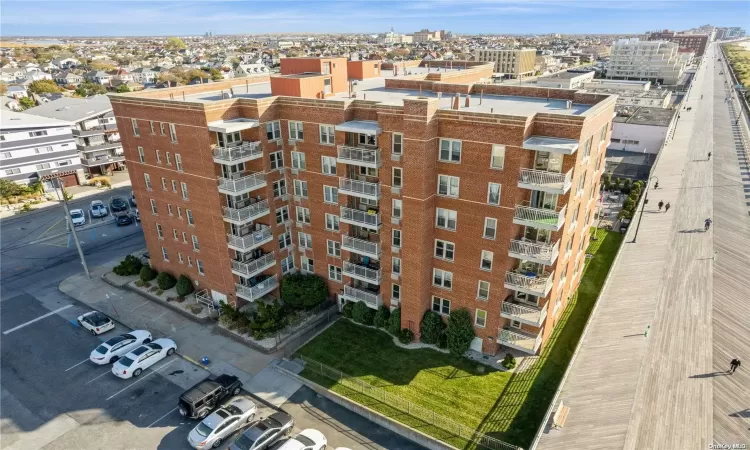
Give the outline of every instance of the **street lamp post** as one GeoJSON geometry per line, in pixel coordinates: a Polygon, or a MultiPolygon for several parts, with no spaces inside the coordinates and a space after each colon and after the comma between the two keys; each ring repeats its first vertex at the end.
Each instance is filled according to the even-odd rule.
{"type": "MultiPolygon", "coordinates": [[[[63,199],[63,204],[65,212],[66,222],[71,232],[85,272],[88,278],[91,278],[84,256],[75,228],[74,224],[72,222],[65,192],[62,187],[62,183],[58,175],[53,179],[57,181],[57,187],[61,190],[63,199]]],[[[54,171],[53,173],[58,172],[54,171]]]]}
{"type": "Polygon", "coordinates": [[[648,190],[651,183],[651,180],[655,178],[658,184],[658,177],[653,176],[649,178],[647,184],[646,189],[644,193],[644,200],[642,204],[642,208],[639,217],[636,229],[632,243],[636,243],[637,237],[645,206],[648,202],[648,190]]]}

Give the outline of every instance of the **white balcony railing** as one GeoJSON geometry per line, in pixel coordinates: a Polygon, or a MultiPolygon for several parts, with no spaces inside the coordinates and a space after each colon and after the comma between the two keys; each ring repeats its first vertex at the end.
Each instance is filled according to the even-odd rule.
{"type": "Polygon", "coordinates": [[[531,354],[535,354],[541,345],[542,335],[542,330],[536,335],[503,329],[500,329],[498,333],[498,343],[531,354]]]}
{"type": "Polygon", "coordinates": [[[565,221],[567,205],[558,211],[554,210],[532,207],[518,204],[515,208],[513,223],[520,225],[530,226],[553,231],[559,231],[562,227],[565,221]]]}
{"type": "Polygon", "coordinates": [[[237,209],[238,208],[223,207],[223,217],[231,222],[242,224],[252,221],[264,216],[270,212],[268,200],[262,200],[251,205],[237,209]]]}
{"type": "Polygon", "coordinates": [[[237,274],[246,277],[252,277],[273,266],[277,263],[273,251],[249,262],[236,261],[232,260],[232,271],[237,274]]]}
{"type": "Polygon", "coordinates": [[[362,301],[369,307],[375,309],[379,308],[382,303],[382,296],[380,293],[376,294],[368,291],[349,286],[344,286],[344,291],[342,296],[345,300],[357,302],[362,301]]]}
{"type": "Polygon", "coordinates": [[[559,240],[554,245],[522,240],[511,240],[509,250],[509,256],[513,258],[529,260],[546,265],[551,265],[557,258],[559,254],[559,240]]]}
{"type": "Polygon", "coordinates": [[[546,297],[553,285],[553,272],[544,273],[540,274],[522,273],[507,271],[505,275],[504,286],[508,289],[514,290],[541,297],[546,297]]]}
{"type": "Polygon", "coordinates": [[[547,315],[546,308],[543,309],[509,302],[507,301],[502,303],[501,316],[506,318],[518,320],[538,327],[542,325],[547,315]]]}
{"type": "Polygon", "coordinates": [[[354,165],[373,168],[378,168],[382,163],[380,156],[380,149],[375,149],[361,148],[341,145],[338,149],[338,162],[354,165]]]}
{"type": "Polygon", "coordinates": [[[371,229],[378,230],[381,224],[379,213],[364,211],[341,206],[340,212],[340,220],[343,222],[364,227],[371,229]]]}
{"type": "Polygon", "coordinates": [[[366,182],[347,178],[339,178],[339,193],[349,195],[375,200],[379,199],[381,194],[380,185],[377,183],[366,182]]]}
{"type": "Polygon", "coordinates": [[[237,236],[230,234],[227,235],[228,241],[228,246],[233,249],[244,252],[252,250],[273,239],[273,234],[270,227],[264,227],[260,230],[243,236],[237,236]]]}
{"type": "Polygon", "coordinates": [[[347,261],[344,261],[343,268],[343,274],[350,277],[374,284],[379,284],[381,280],[381,270],[372,268],[347,261]]]}
{"type": "Polygon", "coordinates": [[[567,192],[572,187],[572,169],[565,174],[533,169],[522,168],[520,177],[518,183],[518,187],[523,188],[543,191],[552,193],[563,194],[567,192]]]}
{"type": "Polygon", "coordinates": [[[257,300],[266,294],[272,291],[278,287],[278,275],[275,275],[253,286],[247,286],[240,284],[236,284],[236,291],[237,295],[246,300],[252,302],[257,300]]]}
{"type": "Polygon", "coordinates": [[[246,193],[264,186],[266,185],[266,179],[265,174],[259,172],[247,176],[235,178],[219,178],[219,191],[223,193],[235,195],[246,193]]]}
{"type": "Polygon", "coordinates": [[[369,241],[349,236],[343,234],[342,239],[342,249],[355,253],[366,256],[374,257],[379,259],[381,252],[380,243],[369,241]]]}
{"type": "Polygon", "coordinates": [[[220,164],[235,164],[261,158],[263,156],[263,152],[259,142],[247,142],[238,146],[230,147],[216,147],[213,151],[213,161],[220,164]]]}

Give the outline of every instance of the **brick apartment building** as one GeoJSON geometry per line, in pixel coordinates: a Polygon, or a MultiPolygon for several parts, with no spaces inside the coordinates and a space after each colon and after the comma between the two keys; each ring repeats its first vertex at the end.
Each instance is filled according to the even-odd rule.
{"type": "Polygon", "coordinates": [[[380,75],[349,83],[345,58],[283,58],[281,75],[229,80],[210,84],[111,95],[153,265],[158,270],[191,276],[204,298],[241,305],[275,293],[283,275],[298,270],[323,276],[337,302],[360,301],[375,309],[382,305],[402,309],[402,325],[418,334],[420,320],[427,309],[446,315],[458,308],[467,308],[474,317],[477,336],[472,347],[493,354],[502,347],[532,353],[539,351],[580,280],[614,111],[615,97],[567,90],[476,83],[492,73],[492,64],[466,63],[460,71],[432,60],[429,67],[409,67],[409,75],[397,75],[383,66],[380,75]]]}
{"type": "Polygon", "coordinates": [[[679,34],[673,31],[665,30],[647,33],[647,40],[652,41],[668,41],[678,44],[679,47],[678,52],[694,53],[696,57],[701,57],[704,53],[709,41],[709,36],[706,34],[679,34]]]}

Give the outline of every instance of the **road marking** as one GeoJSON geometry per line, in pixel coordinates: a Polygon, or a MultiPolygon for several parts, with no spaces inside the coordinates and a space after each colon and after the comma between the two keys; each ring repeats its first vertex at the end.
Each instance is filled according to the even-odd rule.
{"type": "Polygon", "coordinates": [[[171,361],[161,366],[157,369],[155,369],[151,372],[145,375],[135,382],[127,386],[106,399],[106,400],[110,400],[116,396],[120,393],[128,389],[134,385],[138,383],[149,376],[155,373],[159,370],[171,364],[176,361],[177,361],[177,357],[171,361]]]}
{"type": "Polygon", "coordinates": [[[90,380],[85,383],[86,384],[88,384],[104,376],[108,373],[111,373],[112,371],[112,369],[110,368],[102,374],[93,379],[90,380]]]}
{"type": "Polygon", "coordinates": [[[76,321],[78,320],[70,320],[71,324],[72,324],[77,327],[80,327],[80,324],[76,321]]]}
{"type": "Polygon", "coordinates": [[[149,301],[146,301],[140,305],[137,306],[132,309],[131,312],[133,312],[137,309],[150,303],[149,301]]]}
{"type": "Polygon", "coordinates": [[[164,418],[178,409],[178,407],[176,407],[174,408],[159,418],[149,425],[148,424],[147,428],[150,428],[164,418]]]}
{"type": "Polygon", "coordinates": [[[86,358],[86,359],[72,366],[65,370],[65,372],[66,372],[86,362],[87,361],[89,361],[89,358],[86,358]]]}
{"type": "Polygon", "coordinates": [[[56,314],[61,311],[69,308],[74,305],[67,305],[56,310],[52,311],[37,318],[15,327],[9,330],[4,331],[3,334],[6,335],[13,332],[23,328],[29,325],[41,320],[45,318],[56,314]]]}

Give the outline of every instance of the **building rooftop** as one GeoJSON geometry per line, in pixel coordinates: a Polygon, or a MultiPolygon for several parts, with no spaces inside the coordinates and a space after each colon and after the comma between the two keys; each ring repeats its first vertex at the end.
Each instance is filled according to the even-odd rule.
{"type": "Polygon", "coordinates": [[[561,72],[546,76],[538,77],[537,80],[565,79],[570,79],[586,75],[591,71],[583,72],[571,72],[565,71],[567,72],[561,72]]]}
{"type": "Polygon", "coordinates": [[[73,122],[77,122],[112,111],[112,107],[109,98],[105,95],[97,95],[92,97],[80,98],[64,97],[24,111],[28,114],[73,122]]]}
{"type": "Polygon", "coordinates": [[[70,121],[66,121],[29,114],[10,111],[4,111],[0,116],[0,128],[4,131],[15,129],[26,128],[57,127],[65,127],[73,125],[70,121]]]}
{"type": "Polygon", "coordinates": [[[594,93],[617,95],[624,97],[651,98],[665,98],[671,91],[664,89],[655,89],[646,91],[626,89],[608,88],[587,88],[586,91],[594,93]]]}
{"type": "Polygon", "coordinates": [[[677,111],[665,108],[651,107],[617,106],[616,111],[617,116],[613,120],[613,122],[643,125],[662,126],[668,126],[677,111]]]}

